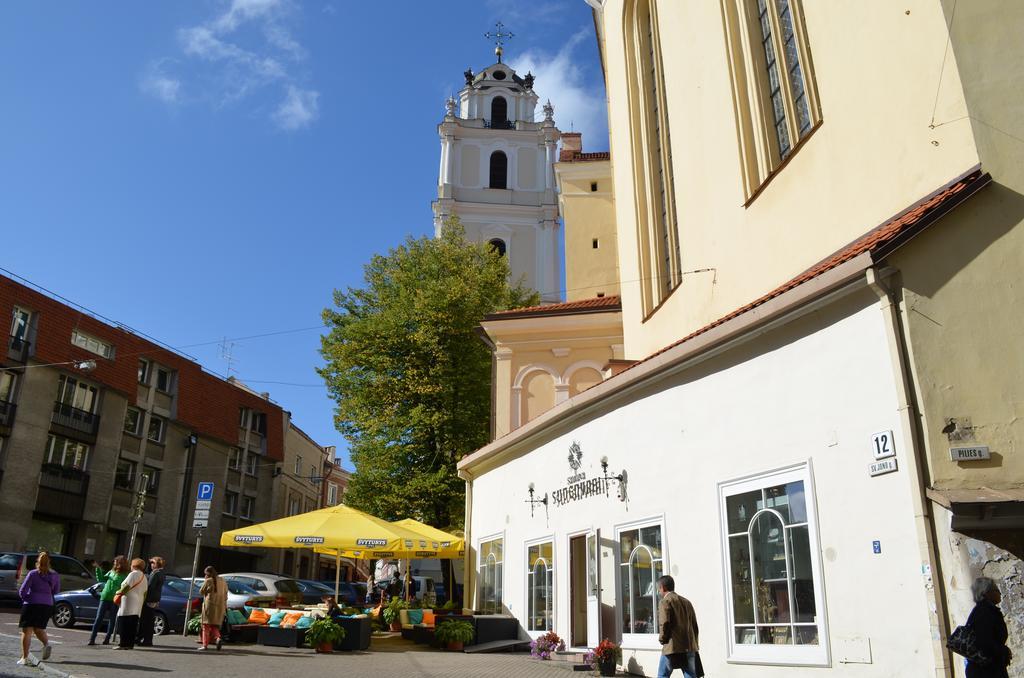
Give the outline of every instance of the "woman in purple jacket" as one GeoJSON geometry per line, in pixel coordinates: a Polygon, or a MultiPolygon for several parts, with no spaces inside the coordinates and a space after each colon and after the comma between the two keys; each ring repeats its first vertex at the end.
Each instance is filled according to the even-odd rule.
{"type": "Polygon", "coordinates": [[[42,659],[47,660],[51,654],[51,649],[45,629],[52,614],[54,602],[54,595],[60,592],[60,576],[50,568],[50,555],[44,551],[38,554],[36,561],[36,569],[29,572],[19,589],[19,594],[23,604],[19,624],[22,636],[22,657],[16,664],[33,666],[39,663],[28,653],[33,633],[43,644],[42,659]]]}

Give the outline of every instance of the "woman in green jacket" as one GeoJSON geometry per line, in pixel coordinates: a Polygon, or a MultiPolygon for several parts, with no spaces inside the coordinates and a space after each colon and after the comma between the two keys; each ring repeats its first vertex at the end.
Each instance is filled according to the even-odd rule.
{"type": "Polygon", "coordinates": [[[114,630],[114,622],[117,611],[117,606],[114,602],[114,597],[129,572],[128,560],[123,555],[119,555],[115,559],[111,570],[105,573],[98,567],[94,570],[97,581],[104,584],[100,594],[100,601],[88,644],[94,646],[101,622],[106,619],[107,623],[106,634],[102,644],[109,644],[114,630]]]}

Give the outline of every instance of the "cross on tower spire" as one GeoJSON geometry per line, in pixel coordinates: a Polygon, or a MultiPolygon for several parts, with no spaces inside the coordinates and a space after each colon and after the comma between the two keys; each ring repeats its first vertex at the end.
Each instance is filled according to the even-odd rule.
{"type": "Polygon", "coordinates": [[[495,52],[499,63],[502,63],[503,45],[505,40],[513,38],[514,34],[510,31],[504,32],[504,24],[499,20],[495,25],[495,31],[485,33],[485,37],[490,40],[494,40],[496,45],[495,52]]]}

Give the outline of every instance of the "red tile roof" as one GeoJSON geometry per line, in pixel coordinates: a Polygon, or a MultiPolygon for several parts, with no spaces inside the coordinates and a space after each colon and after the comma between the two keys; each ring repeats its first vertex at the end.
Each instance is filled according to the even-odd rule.
{"type": "Polygon", "coordinates": [[[562,303],[534,306],[495,312],[486,316],[484,320],[500,320],[525,317],[534,317],[552,315],[567,315],[576,313],[616,312],[621,310],[621,298],[617,295],[597,297],[562,303]]]}
{"type": "Polygon", "coordinates": [[[773,299],[794,288],[809,281],[865,252],[870,252],[875,261],[892,252],[979,189],[991,182],[991,176],[976,168],[916,203],[782,285],[764,295],[640,360],[624,370],[620,374],[702,334],[773,299]]]}

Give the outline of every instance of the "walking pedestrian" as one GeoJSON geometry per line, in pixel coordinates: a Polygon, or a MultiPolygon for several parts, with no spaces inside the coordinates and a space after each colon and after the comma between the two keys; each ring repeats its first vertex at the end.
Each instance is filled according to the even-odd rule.
{"type": "Polygon", "coordinates": [[[35,666],[39,663],[29,652],[31,640],[33,634],[43,643],[42,660],[49,659],[52,649],[45,630],[53,611],[54,595],[60,592],[60,576],[50,568],[50,555],[43,550],[36,558],[36,568],[29,572],[19,589],[19,593],[22,603],[22,608],[19,624],[21,629],[22,655],[16,664],[24,666],[35,666]]]}
{"type": "Polygon", "coordinates": [[[668,678],[676,668],[681,669],[686,678],[698,678],[703,675],[703,671],[698,671],[698,625],[694,609],[690,601],[674,593],[674,578],[666,574],[658,579],[658,592],[662,597],[658,608],[659,631],[659,641],[663,647],[657,675],[661,678],[668,678]]]}
{"type": "Polygon", "coordinates": [[[1012,652],[1006,645],[1008,631],[1003,614],[999,607],[1001,600],[1001,592],[994,581],[987,577],[979,577],[973,583],[971,589],[976,604],[968,618],[966,626],[973,627],[976,646],[985,660],[976,662],[968,659],[966,669],[966,678],[1007,678],[1009,665],[1012,659],[1012,652]]]}
{"type": "Polygon", "coordinates": [[[103,584],[100,594],[100,602],[92,628],[88,645],[95,645],[97,636],[102,623],[106,620],[106,630],[103,644],[109,644],[115,627],[115,623],[118,607],[114,602],[115,595],[129,572],[128,560],[122,555],[117,555],[111,567],[110,565],[105,572],[101,567],[96,567],[95,574],[97,581],[103,584]]]}
{"type": "Polygon", "coordinates": [[[163,586],[166,578],[164,571],[165,560],[159,556],[152,556],[149,561],[151,570],[147,579],[148,588],[144,605],[141,611],[138,644],[144,647],[149,647],[153,645],[155,612],[161,600],[163,586]]]}
{"type": "Polygon", "coordinates": [[[207,650],[211,642],[215,642],[216,649],[220,650],[222,646],[220,628],[227,611],[227,597],[228,591],[226,583],[217,573],[213,566],[207,566],[204,571],[205,579],[200,591],[203,601],[201,617],[202,629],[201,644],[198,650],[207,650]]]}
{"type": "Polygon", "coordinates": [[[117,614],[117,629],[119,637],[119,645],[115,646],[114,650],[129,650],[134,648],[138,630],[138,622],[145,599],[148,587],[146,577],[144,573],[145,561],[140,558],[136,558],[131,561],[131,570],[120,586],[114,601],[119,607],[117,614]]]}

